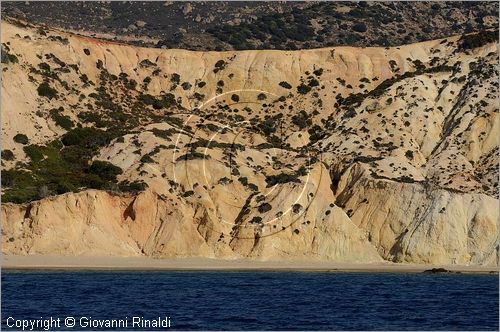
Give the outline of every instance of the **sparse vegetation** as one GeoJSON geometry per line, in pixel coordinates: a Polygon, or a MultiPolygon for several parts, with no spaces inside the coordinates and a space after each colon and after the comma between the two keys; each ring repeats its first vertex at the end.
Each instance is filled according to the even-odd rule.
{"type": "Polygon", "coordinates": [[[488,31],[483,31],[476,33],[463,35],[459,41],[459,50],[463,51],[471,49],[478,48],[490,43],[498,42],[499,38],[499,30],[486,30],[488,31]]]}

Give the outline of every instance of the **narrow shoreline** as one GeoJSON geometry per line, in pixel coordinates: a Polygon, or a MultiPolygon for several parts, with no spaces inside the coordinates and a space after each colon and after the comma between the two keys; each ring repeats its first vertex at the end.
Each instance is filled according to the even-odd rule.
{"type": "Polygon", "coordinates": [[[242,271],[255,272],[262,271],[291,272],[295,271],[310,272],[355,272],[378,273],[421,273],[433,269],[443,269],[451,273],[471,273],[498,274],[498,267],[490,266],[433,265],[414,264],[382,263],[344,263],[324,261],[275,261],[237,260],[226,260],[206,258],[192,258],[158,259],[147,257],[82,256],[58,256],[36,255],[24,256],[2,255],[2,269],[7,271],[18,270],[63,270],[76,271],[80,270],[103,271],[242,271]]]}

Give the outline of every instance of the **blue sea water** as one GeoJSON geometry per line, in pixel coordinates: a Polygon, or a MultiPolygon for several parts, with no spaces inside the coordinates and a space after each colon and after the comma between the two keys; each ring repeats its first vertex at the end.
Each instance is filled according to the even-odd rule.
{"type": "Polygon", "coordinates": [[[120,319],[128,322],[127,329],[132,329],[132,317],[142,317],[150,320],[169,317],[172,330],[457,330],[499,330],[499,300],[498,275],[445,275],[427,274],[272,272],[83,272],[2,271],[2,329],[13,330],[7,326],[8,317],[10,326],[17,319],[61,318],[60,330],[64,328],[64,317],[75,317],[75,326],[69,330],[81,329],[78,322],[82,316],[93,320],[120,319]]]}

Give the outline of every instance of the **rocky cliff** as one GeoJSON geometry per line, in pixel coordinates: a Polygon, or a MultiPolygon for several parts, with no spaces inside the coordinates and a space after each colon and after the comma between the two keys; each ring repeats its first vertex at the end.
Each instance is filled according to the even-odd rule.
{"type": "Polygon", "coordinates": [[[294,51],[199,52],[142,48],[111,43],[21,24],[2,23],[2,200],[2,251],[7,254],[105,255],[171,257],[201,256],[222,258],[289,259],[301,258],[353,262],[385,261],[439,264],[497,265],[498,258],[498,32],[486,32],[390,48],[360,48],[344,47],[294,51]]]}

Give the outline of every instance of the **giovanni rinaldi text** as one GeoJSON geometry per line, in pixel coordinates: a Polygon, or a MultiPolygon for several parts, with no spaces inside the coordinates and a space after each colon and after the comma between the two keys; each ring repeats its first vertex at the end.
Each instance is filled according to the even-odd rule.
{"type": "Polygon", "coordinates": [[[19,319],[12,317],[8,317],[6,320],[6,324],[8,328],[12,328],[18,330],[28,331],[43,330],[47,331],[55,329],[80,328],[97,328],[101,329],[114,328],[139,328],[143,329],[154,328],[171,328],[171,320],[168,316],[152,318],[152,319],[137,316],[125,317],[121,319],[99,319],[88,316],[74,317],[69,317],[61,318],[55,317],[50,317],[46,318],[42,317],[35,319],[19,319]]]}

